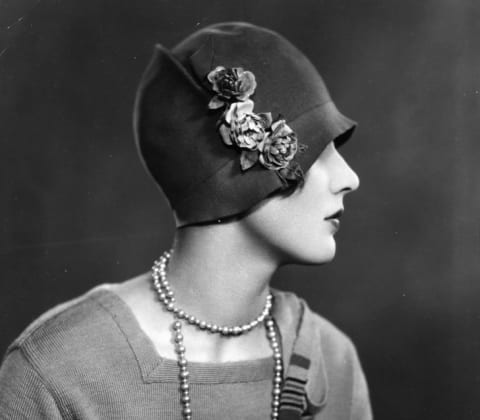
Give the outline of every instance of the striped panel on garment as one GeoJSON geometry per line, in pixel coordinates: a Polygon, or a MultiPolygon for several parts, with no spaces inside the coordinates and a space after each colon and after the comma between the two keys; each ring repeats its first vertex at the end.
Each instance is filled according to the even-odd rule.
{"type": "Polygon", "coordinates": [[[291,357],[282,389],[280,401],[279,420],[299,420],[301,417],[306,407],[305,386],[307,381],[308,369],[310,365],[310,359],[296,353],[293,353],[291,357]]]}

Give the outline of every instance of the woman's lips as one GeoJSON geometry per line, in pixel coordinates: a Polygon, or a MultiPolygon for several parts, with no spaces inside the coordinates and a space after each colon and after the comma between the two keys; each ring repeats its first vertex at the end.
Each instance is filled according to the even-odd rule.
{"type": "Polygon", "coordinates": [[[341,208],[331,215],[325,218],[325,220],[337,219],[338,220],[340,219],[344,212],[344,210],[345,209],[341,208]]]}
{"type": "Polygon", "coordinates": [[[330,216],[326,217],[325,220],[328,221],[334,226],[335,230],[338,230],[340,227],[340,219],[344,211],[343,209],[340,209],[334,213],[330,216]]]}
{"type": "Polygon", "coordinates": [[[331,218],[327,220],[335,227],[335,228],[337,231],[340,227],[340,220],[336,218],[331,218]]]}

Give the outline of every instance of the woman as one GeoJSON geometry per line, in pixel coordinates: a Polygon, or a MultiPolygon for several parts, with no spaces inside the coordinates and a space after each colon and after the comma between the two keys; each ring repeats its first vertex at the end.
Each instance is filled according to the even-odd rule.
{"type": "Polygon", "coordinates": [[[335,149],[349,138],[356,124],[337,111],[319,74],[305,56],[281,36],[264,28],[242,23],[228,23],[211,26],[193,34],[170,51],[159,45],[138,89],[134,115],[136,138],[144,163],[169,200],[178,227],[171,252],[165,251],[149,272],[120,284],[101,285],[80,298],[51,310],[32,324],[9,348],[0,372],[0,418],[145,419],[371,419],[366,383],[353,345],[345,336],[293,294],[270,289],[270,279],[280,266],[291,263],[320,264],[330,261],[336,253],[334,235],[339,226],[345,194],[358,188],[359,179],[335,149]]]}

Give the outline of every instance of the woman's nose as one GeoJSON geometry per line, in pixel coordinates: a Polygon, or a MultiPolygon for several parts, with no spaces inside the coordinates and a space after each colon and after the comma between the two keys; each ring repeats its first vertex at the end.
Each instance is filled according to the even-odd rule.
{"type": "Polygon", "coordinates": [[[354,191],[358,189],[360,184],[359,178],[355,171],[350,167],[342,156],[336,151],[336,156],[335,163],[331,180],[331,184],[332,192],[337,193],[341,192],[346,193],[354,191]]]}

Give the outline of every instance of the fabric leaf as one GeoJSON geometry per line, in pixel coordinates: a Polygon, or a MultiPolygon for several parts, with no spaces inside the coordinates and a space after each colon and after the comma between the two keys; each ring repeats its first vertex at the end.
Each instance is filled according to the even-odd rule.
{"type": "Polygon", "coordinates": [[[226,144],[230,146],[233,144],[230,137],[230,130],[228,126],[224,124],[221,124],[219,127],[219,131],[225,144],[226,144]]]}
{"type": "Polygon", "coordinates": [[[224,101],[217,95],[210,100],[208,107],[210,109],[218,109],[225,105],[224,101]]]}
{"type": "Polygon", "coordinates": [[[278,171],[278,174],[282,180],[288,183],[293,182],[302,182],[304,177],[303,171],[302,170],[300,166],[297,162],[291,162],[289,166],[278,171]]]}
{"type": "Polygon", "coordinates": [[[251,151],[245,150],[241,152],[240,160],[240,164],[243,171],[245,171],[254,166],[257,161],[259,156],[258,151],[251,151]]]}

